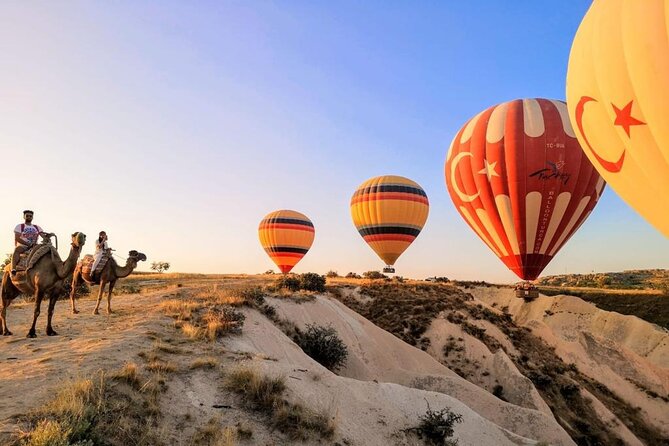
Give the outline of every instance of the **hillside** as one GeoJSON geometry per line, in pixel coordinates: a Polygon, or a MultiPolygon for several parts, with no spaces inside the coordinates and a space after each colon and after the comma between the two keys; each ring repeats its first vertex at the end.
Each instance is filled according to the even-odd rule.
{"type": "Polygon", "coordinates": [[[647,270],[631,270],[619,272],[612,272],[585,274],[573,274],[546,276],[538,279],[538,285],[561,287],[594,288],[612,289],[649,290],[669,291],[669,270],[661,269],[651,269],[647,270]]]}
{"type": "Polygon", "coordinates": [[[592,303],[601,309],[639,317],[643,319],[669,329],[669,270],[656,269],[654,270],[635,270],[612,273],[577,274],[550,276],[538,279],[538,286],[542,293],[549,296],[562,295],[572,295],[592,303]]]}
{"type": "Polygon", "coordinates": [[[61,336],[43,337],[43,321],[38,322],[38,339],[23,338],[32,312],[31,304],[19,302],[8,309],[9,322],[15,336],[0,338],[0,444],[69,444],[75,440],[107,445],[243,445],[247,444],[428,445],[417,428],[428,411],[448,410],[463,418],[453,426],[453,438],[460,445],[662,444],[666,435],[669,383],[667,333],[636,318],[605,312],[576,298],[541,298],[529,304],[514,298],[509,289],[485,288],[461,289],[447,285],[410,282],[403,284],[357,280],[331,280],[325,293],[275,289],[269,276],[142,275],[123,282],[123,294],[113,297],[113,315],[91,316],[92,298],[81,298],[79,315],[68,314],[66,301],[57,304],[54,326],[61,336]],[[306,355],[297,343],[310,324],[333,328],[349,352],[342,367],[333,372],[306,355]]]}

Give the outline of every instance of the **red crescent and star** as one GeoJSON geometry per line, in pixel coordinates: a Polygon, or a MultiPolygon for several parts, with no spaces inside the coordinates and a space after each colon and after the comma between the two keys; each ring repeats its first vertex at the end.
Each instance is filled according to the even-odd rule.
{"type": "MultiPolygon", "coordinates": [[[[589,101],[599,102],[595,99],[588,96],[582,96],[576,107],[575,113],[577,125],[582,136],[588,148],[605,170],[612,173],[618,173],[622,168],[625,157],[625,149],[617,161],[609,161],[600,156],[592,147],[584,131],[582,122],[585,106],[589,101]]],[[[632,116],[633,99],[629,103],[622,108],[618,108],[615,104],[611,104],[616,115],[613,125],[621,126],[629,138],[631,126],[640,125],[646,125],[646,123],[637,119],[632,116]]]]}

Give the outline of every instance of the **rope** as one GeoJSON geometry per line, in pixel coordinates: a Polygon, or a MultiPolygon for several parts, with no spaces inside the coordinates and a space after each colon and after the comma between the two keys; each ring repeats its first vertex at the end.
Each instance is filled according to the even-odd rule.
{"type": "Polygon", "coordinates": [[[115,256],[125,261],[127,261],[127,258],[125,258],[112,252],[112,256],[115,256]]]}

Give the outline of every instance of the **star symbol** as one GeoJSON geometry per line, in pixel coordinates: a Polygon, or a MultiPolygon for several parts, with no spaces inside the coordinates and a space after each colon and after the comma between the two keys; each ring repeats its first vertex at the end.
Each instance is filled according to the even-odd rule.
{"type": "Polygon", "coordinates": [[[490,181],[492,177],[496,176],[498,177],[500,176],[495,170],[497,162],[489,163],[487,159],[484,160],[485,164],[485,167],[477,173],[487,175],[488,179],[488,181],[490,181]]]}
{"type": "Polygon", "coordinates": [[[646,123],[635,118],[631,116],[632,110],[633,100],[627,104],[624,108],[620,109],[613,104],[611,104],[616,114],[616,118],[613,125],[618,125],[622,126],[626,133],[629,138],[630,136],[630,127],[634,125],[646,125],[646,123]]]}

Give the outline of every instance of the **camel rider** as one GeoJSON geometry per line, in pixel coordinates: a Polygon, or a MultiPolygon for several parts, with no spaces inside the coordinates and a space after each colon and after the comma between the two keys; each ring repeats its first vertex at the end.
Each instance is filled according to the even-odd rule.
{"type": "Polygon", "coordinates": [[[101,231],[99,234],[99,238],[96,241],[96,245],[94,257],[94,262],[92,266],[91,273],[92,275],[96,269],[104,254],[110,250],[107,243],[108,238],[105,231],[101,231]]]}
{"type": "Polygon", "coordinates": [[[30,210],[23,211],[24,223],[19,224],[14,228],[15,240],[15,249],[12,257],[11,266],[11,274],[16,275],[16,266],[20,258],[20,255],[33,247],[37,242],[40,235],[45,235],[48,233],[43,232],[42,228],[36,225],[32,224],[34,212],[30,210]]]}

